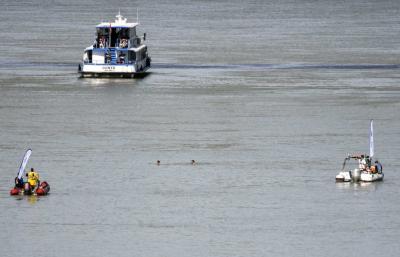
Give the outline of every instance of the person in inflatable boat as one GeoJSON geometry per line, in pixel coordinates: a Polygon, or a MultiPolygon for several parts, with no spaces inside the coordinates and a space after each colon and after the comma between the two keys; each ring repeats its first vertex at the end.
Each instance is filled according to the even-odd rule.
{"type": "Polygon", "coordinates": [[[35,172],[34,168],[31,168],[30,172],[27,173],[28,178],[28,182],[32,188],[36,188],[40,184],[39,175],[37,172],[35,172]]]}
{"type": "Polygon", "coordinates": [[[375,168],[377,173],[381,174],[383,169],[382,165],[377,159],[375,162],[375,168]]]}
{"type": "Polygon", "coordinates": [[[15,177],[15,188],[20,188],[21,190],[24,186],[24,181],[22,177],[20,178],[17,177],[19,176],[15,177]]]}
{"type": "Polygon", "coordinates": [[[362,170],[366,170],[367,166],[367,162],[363,154],[358,158],[359,166],[359,168],[362,172],[362,170]]]}

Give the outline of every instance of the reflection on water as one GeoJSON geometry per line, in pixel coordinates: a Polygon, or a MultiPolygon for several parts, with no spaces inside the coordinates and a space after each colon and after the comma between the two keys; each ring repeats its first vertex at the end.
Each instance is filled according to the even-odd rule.
{"type": "Polygon", "coordinates": [[[36,195],[17,195],[13,196],[9,196],[15,198],[15,200],[20,201],[26,201],[31,205],[32,205],[36,204],[40,197],[36,195]]]}
{"type": "Polygon", "coordinates": [[[358,190],[372,191],[376,191],[384,182],[385,181],[378,181],[376,182],[359,182],[355,183],[351,182],[336,182],[336,188],[338,189],[349,190],[349,189],[357,191],[358,190]]]}
{"type": "Polygon", "coordinates": [[[320,69],[333,70],[337,69],[344,70],[352,70],[383,69],[387,69],[391,70],[400,68],[400,64],[308,64],[304,63],[286,64],[264,64],[260,63],[254,64],[221,64],[217,65],[209,64],[192,64],[158,63],[153,64],[153,68],[158,69],[190,69],[197,70],[195,69],[226,70],[255,70],[290,69],[320,69]]]}
{"type": "Polygon", "coordinates": [[[28,203],[32,205],[36,204],[39,198],[38,196],[34,195],[29,195],[31,196],[27,196],[28,203]]]}

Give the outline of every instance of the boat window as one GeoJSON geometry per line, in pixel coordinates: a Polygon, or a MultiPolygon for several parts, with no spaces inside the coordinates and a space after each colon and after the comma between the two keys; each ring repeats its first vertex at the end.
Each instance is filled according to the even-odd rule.
{"type": "Polygon", "coordinates": [[[116,43],[116,47],[123,48],[127,48],[129,45],[129,28],[116,28],[116,36],[117,38],[116,43]]]}
{"type": "Polygon", "coordinates": [[[129,32],[130,32],[130,38],[135,38],[136,36],[136,28],[134,27],[135,28],[131,28],[129,32]]]}
{"type": "Polygon", "coordinates": [[[103,28],[97,28],[97,36],[108,36],[109,34],[109,28],[105,28],[105,27],[103,28]]]}
{"type": "Polygon", "coordinates": [[[142,53],[142,59],[145,59],[147,56],[147,47],[144,47],[142,53]]]}
{"type": "Polygon", "coordinates": [[[145,47],[140,50],[141,51],[136,52],[136,56],[137,60],[142,60],[146,58],[147,56],[147,47],[145,47]]]}
{"type": "Polygon", "coordinates": [[[136,59],[136,53],[133,51],[129,51],[129,60],[130,62],[134,62],[136,59]]]}
{"type": "Polygon", "coordinates": [[[87,52],[89,61],[89,63],[92,63],[92,50],[88,50],[87,52]]]}
{"type": "Polygon", "coordinates": [[[118,55],[117,63],[119,64],[123,64],[127,63],[127,52],[125,51],[117,51],[117,57],[118,55]]]}
{"type": "Polygon", "coordinates": [[[119,28],[119,30],[117,32],[118,37],[121,38],[129,39],[130,38],[129,29],[130,28],[119,28]]]}
{"type": "Polygon", "coordinates": [[[87,50],[84,52],[83,59],[84,63],[92,63],[92,50],[87,50]]]}
{"type": "Polygon", "coordinates": [[[99,48],[104,48],[108,46],[109,36],[109,28],[97,28],[97,36],[96,41],[98,49],[99,48]]]}

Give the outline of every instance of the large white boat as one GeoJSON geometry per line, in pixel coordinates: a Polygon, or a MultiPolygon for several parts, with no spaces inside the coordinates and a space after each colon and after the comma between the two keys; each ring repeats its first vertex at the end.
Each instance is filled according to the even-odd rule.
{"type": "Polygon", "coordinates": [[[336,177],[336,182],[356,182],[360,181],[365,182],[370,182],[379,181],[383,180],[384,176],[382,164],[377,161],[373,162],[374,150],[373,124],[373,120],[371,120],[370,127],[370,151],[369,156],[365,154],[358,154],[348,155],[343,162],[342,169],[336,177]],[[346,169],[346,166],[350,160],[358,160],[358,167],[351,169],[346,169]]]}
{"type": "Polygon", "coordinates": [[[119,13],[116,17],[115,22],[102,22],[96,26],[96,36],[93,45],[86,48],[83,55],[83,61],[79,64],[78,71],[83,77],[90,76],[98,77],[103,76],[133,77],[137,75],[142,74],[151,67],[151,59],[147,51],[147,47],[144,43],[146,36],[145,32],[142,38],[136,35],[136,28],[139,24],[138,22],[134,23],[128,23],[126,19],[119,13]]]}

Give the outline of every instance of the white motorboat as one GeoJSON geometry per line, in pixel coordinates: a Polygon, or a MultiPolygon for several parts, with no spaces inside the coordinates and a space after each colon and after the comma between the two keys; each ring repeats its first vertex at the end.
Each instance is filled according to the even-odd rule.
{"type": "Polygon", "coordinates": [[[369,156],[365,154],[358,154],[348,155],[343,162],[342,169],[336,177],[336,182],[356,182],[360,181],[365,182],[370,182],[379,181],[383,180],[384,176],[382,169],[382,165],[376,160],[373,164],[374,148],[373,125],[373,120],[371,120],[370,127],[370,151],[369,156]],[[346,166],[350,160],[358,160],[358,166],[359,167],[347,170],[346,166]]]}
{"type": "Polygon", "coordinates": [[[92,76],[96,77],[105,76],[133,77],[139,74],[143,74],[151,67],[151,59],[147,51],[147,47],[144,43],[146,36],[146,32],[142,37],[138,37],[136,33],[136,28],[139,24],[138,22],[134,23],[128,23],[126,19],[119,13],[116,17],[115,22],[102,22],[96,26],[96,36],[93,45],[86,48],[83,55],[83,61],[79,64],[78,71],[83,77],[92,76]]]}
{"type": "Polygon", "coordinates": [[[366,157],[360,157],[366,155],[349,155],[344,161],[342,170],[336,175],[336,182],[356,182],[360,181],[365,182],[371,182],[383,180],[384,176],[382,169],[377,167],[379,165],[372,165],[366,168],[360,168],[360,162],[366,157]],[[359,161],[354,163],[355,167],[357,165],[359,167],[351,169],[345,169],[350,160],[359,161]]]}

